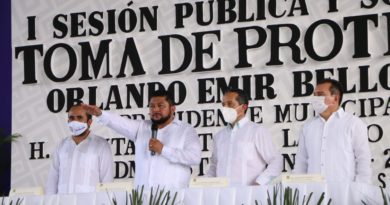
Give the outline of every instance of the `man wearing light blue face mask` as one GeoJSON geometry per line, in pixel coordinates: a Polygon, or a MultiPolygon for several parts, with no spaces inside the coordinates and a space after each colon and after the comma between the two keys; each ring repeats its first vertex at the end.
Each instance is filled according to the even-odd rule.
{"type": "Polygon", "coordinates": [[[315,117],[304,124],[299,141],[299,145],[295,164],[294,173],[322,174],[327,182],[337,182],[344,181],[349,182],[353,181],[367,183],[371,183],[371,155],[369,147],[367,126],[357,117],[344,111],[340,106],[343,95],[343,87],[339,82],[331,79],[325,79],[317,84],[311,104],[316,113],[315,117]]]}
{"type": "Polygon", "coordinates": [[[91,133],[89,129],[92,122],[92,116],[86,113],[86,111],[79,105],[73,105],[68,112],[68,126],[72,134],[61,141],[55,151],[46,186],[46,194],[61,194],[80,193],[93,192],[98,183],[113,182],[113,159],[110,146],[104,138],[91,133]]]}
{"type": "Polygon", "coordinates": [[[223,105],[222,112],[224,120],[228,123],[228,126],[217,133],[213,139],[213,152],[210,167],[206,175],[210,177],[226,177],[230,180],[230,185],[235,186],[260,185],[266,185],[274,178],[280,175],[282,168],[282,156],[273,143],[270,132],[264,127],[249,120],[245,115],[248,108],[248,98],[244,91],[237,89],[230,89],[224,93],[222,105],[223,105]]]}

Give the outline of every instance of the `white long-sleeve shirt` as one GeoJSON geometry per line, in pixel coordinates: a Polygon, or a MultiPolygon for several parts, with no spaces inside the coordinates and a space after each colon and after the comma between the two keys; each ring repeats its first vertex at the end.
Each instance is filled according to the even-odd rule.
{"type": "Polygon", "coordinates": [[[231,186],[237,186],[254,185],[255,183],[263,185],[267,184],[274,178],[280,175],[282,168],[282,156],[279,151],[275,148],[269,131],[262,126],[253,122],[246,118],[242,118],[232,129],[230,125],[217,133],[213,140],[213,155],[212,153],[210,168],[205,176],[220,177],[225,177],[229,178],[231,186]]]}
{"type": "Polygon", "coordinates": [[[326,121],[319,115],[304,124],[299,141],[298,151],[296,157],[294,172],[299,173],[320,174],[324,176],[326,181],[354,181],[358,182],[371,183],[371,155],[369,147],[367,126],[361,120],[355,116],[346,112],[341,108],[331,115],[327,121],[326,121]]]}
{"type": "Polygon", "coordinates": [[[152,121],[148,120],[131,120],[112,113],[104,112],[98,118],[100,123],[104,124],[134,142],[136,147],[135,156],[135,165],[136,169],[134,182],[136,186],[143,185],[147,187],[158,186],[164,186],[168,188],[183,188],[188,187],[190,176],[190,167],[193,165],[199,165],[201,158],[201,145],[197,134],[194,128],[190,125],[175,118],[170,124],[161,129],[158,129],[157,135],[157,139],[164,145],[161,154],[157,154],[152,156],[148,146],[152,135],[151,130],[152,121]]]}
{"type": "Polygon", "coordinates": [[[113,159],[110,145],[108,143],[105,139],[94,134],[90,133],[88,137],[82,141],[77,146],[72,137],[65,137],[59,144],[55,150],[46,185],[46,194],[64,194],[79,193],[94,192],[97,184],[107,182],[113,182],[113,159]]]}

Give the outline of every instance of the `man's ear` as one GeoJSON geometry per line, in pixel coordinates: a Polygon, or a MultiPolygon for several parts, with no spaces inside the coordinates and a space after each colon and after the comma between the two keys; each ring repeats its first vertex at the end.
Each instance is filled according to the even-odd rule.
{"type": "Polygon", "coordinates": [[[243,104],[243,108],[244,108],[246,112],[248,108],[248,104],[243,104]]]}
{"type": "Polygon", "coordinates": [[[175,113],[176,109],[176,107],[177,106],[173,105],[171,107],[171,112],[175,113]]]}
{"type": "Polygon", "coordinates": [[[87,122],[88,126],[91,126],[92,122],[92,119],[88,119],[87,122]]]}
{"type": "Polygon", "coordinates": [[[341,104],[340,99],[340,95],[335,95],[335,99],[337,103],[337,105],[340,105],[341,104]]]}

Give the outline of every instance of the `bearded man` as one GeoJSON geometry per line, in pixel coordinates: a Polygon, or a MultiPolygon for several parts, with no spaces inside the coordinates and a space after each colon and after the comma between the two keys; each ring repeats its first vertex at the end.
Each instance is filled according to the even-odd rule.
{"type": "Polygon", "coordinates": [[[61,140],[54,153],[52,162],[48,176],[46,186],[45,194],[68,194],[94,192],[98,183],[107,183],[113,181],[113,167],[114,163],[110,145],[104,138],[92,133],[90,129],[92,122],[92,116],[86,113],[84,109],[79,105],[73,105],[68,112],[68,126],[72,134],[69,136],[61,140]]]}
{"type": "Polygon", "coordinates": [[[132,120],[112,113],[106,112],[95,106],[91,105],[82,105],[87,113],[98,117],[99,122],[107,126],[135,143],[135,161],[136,167],[134,184],[137,186],[143,185],[148,188],[158,186],[169,188],[187,188],[191,173],[190,167],[194,165],[199,165],[201,158],[201,145],[197,134],[194,128],[189,124],[179,120],[174,114],[176,109],[171,94],[165,91],[157,91],[151,94],[149,105],[149,112],[150,120],[132,120]],[[154,131],[156,137],[151,137],[154,131]]]}

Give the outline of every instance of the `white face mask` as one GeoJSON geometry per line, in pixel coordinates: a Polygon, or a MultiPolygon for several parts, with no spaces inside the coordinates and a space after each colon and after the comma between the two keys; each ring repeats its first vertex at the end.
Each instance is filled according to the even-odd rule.
{"type": "Polygon", "coordinates": [[[72,122],[68,122],[68,126],[72,134],[72,136],[77,136],[85,132],[88,128],[88,124],[83,122],[75,121],[70,121],[72,122]]]}
{"type": "Polygon", "coordinates": [[[228,123],[232,124],[237,118],[238,113],[237,113],[236,109],[228,107],[223,107],[222,109],[222,113],[224,120],[228,123]]]}
{"type": "Polygon", "coordinates": [[[311,104],[314,110],[317,114],[320,114],[325,111],[328,107],[329,106],[325,104],[325,96],[312,96],[310,100],[310,104],[311,104]]]}

